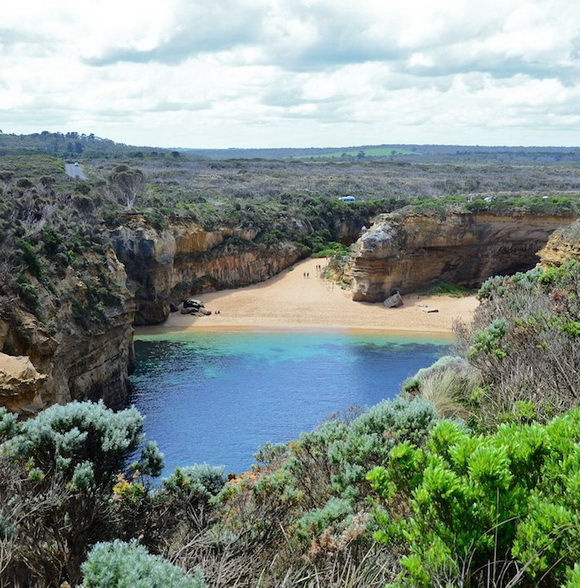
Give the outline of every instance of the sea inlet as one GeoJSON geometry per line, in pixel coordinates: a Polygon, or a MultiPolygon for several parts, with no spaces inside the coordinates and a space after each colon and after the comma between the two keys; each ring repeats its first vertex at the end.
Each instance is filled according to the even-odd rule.
{"type": "Polygon", "coordinates": [[[144,416],[147,439],[156,440],[165,457],[166,465],[163,476],[169,475],[176,467],[204,463],[225,467],[225,471],[240,473],[249,469],[254,462],[253,456],[264,443],[285,443],[315,428],[331,416],[343,413],[353,406],[370,407],[385,399],[393,399],[400,391],[402,382],[421,368],[428,366],[450,350],[451,337],[416,334],[407,335],[382,331],[329,330],[321,331],[276,330],[268,331],[150,331],[143,329],[137,331],[135,340],[136,370],[132,377],[134,388],[133,403],[144,416]]]}

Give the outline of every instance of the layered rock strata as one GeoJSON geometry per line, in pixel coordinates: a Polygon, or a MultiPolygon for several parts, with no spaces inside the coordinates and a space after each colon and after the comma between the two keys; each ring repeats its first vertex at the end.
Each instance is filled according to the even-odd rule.
{"type": "Polygon", "coordinates": [[[570,225],[557,230],[552,235],[543,249],[538,254],[541,260],[541,265],[545,268],[557,266],[561,265],[571,259],[580,260],[580,220],[578,220],[570,225]]]}
{"type": "Polygon", "coordinates": [[[438,282],[447,282],[471,287],[479,285],[490,276],[524,271],[535,266],[538,261],[537,253],[546,243],[553,232],[560,227],[572,223],[574,219],[553,216],[524,214],[507,215],[486,213],[448,212],[443,215],[405,211],[377,216],[371,228],[365,231],[353,247],[353,251],[344,273],[344,280],[352,285],[353,300],[371,302],[382,301],[397,290],[403,294],[418,290],[438,282]]]}
{"type": "Polygon", "coordinates": [[[82,271],[76,271],[69,267],[60,280],[50,284],[49,290],[45,283],[30,275],[26,277],[37,296],[34,313],[24,310],[18,300],[3,300],[0,310],[0,403],[17,413],[34,414],[48,405],[86,399],[102,399],[110,406],[120,406],[125,403],[130,389],[129,374],[133,356],[133,322],[134,308],[132,294],[126,289],[126,272],[110,249],[103,257],[88,253],[82,261],[82,271]]]}
{"type": "Polygon", "coordinates": [[[128,288],[134,294],[137,310],[134,324],[155,324],[167,319],[171,302],[178,302],[187,296],[220,289],[239,287],[269,279],[307,254],[307,249],[286,241],[266,246],[255,242],[256,232],[225,227],[210,231],[205,230],[196,223],[185,223],[162,230],[157,230],[148,224],[144,217],[136,215],[120,227],[111,232],[111,239],[119,260],[123,263],[128,275],[128,288]]]}

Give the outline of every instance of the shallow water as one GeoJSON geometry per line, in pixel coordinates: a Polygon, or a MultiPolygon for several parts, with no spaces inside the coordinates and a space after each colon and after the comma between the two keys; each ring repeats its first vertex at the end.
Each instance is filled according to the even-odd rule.
{"type": "Polygon", "coordinates": [[[397,336],[376,332],[327,331],[323,332],[269,331],[147,333],[137,331],[136,342],[137,370],[131,378],[135,387],[134,404],[145,416],[147,437],[157,441],[166,458],[165,476],[178,466],[205,462],[225,466],[226,472],[241,472],[250,468],[255,451],[266,442],[286,442],[314,428],[334,413],[344,411],[353,405],[371,406],[398,393],[404,379],[432,363],[449,349],[450,340],[419,335],[397,336]]]}

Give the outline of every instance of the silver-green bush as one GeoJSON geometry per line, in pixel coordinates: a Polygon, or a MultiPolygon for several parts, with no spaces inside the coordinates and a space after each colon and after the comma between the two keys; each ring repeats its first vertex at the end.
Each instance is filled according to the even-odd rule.
{"type": "Polygon", "coordinates": [[[89,553],[87,560],[82,566],[83,576],[83,587],[88,588],[208,588],[201,572],[198,568],[193,577],[186,576],[181,569],[159,556],[153,555],[135,541],[128,543],[118,540],[112,542],[96,544],[89,553]]]}

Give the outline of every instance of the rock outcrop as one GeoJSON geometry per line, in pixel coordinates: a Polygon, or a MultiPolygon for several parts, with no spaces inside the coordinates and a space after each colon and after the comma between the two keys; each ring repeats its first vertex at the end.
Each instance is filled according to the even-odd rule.
{"type": "Polygon", "coordinates": [[[477,286],[490,276],[526,270],[535,266],[538,261],[537,253],[546,243],[553,232],[560,227],[572,223],[574,219],[547,215],[449,212],[443,215],[410,211],[379,215],[370,229],[366,230],[354,246],[350,261],[345,269],[344,280],[352,285],[353,300],[372,302],[382,301],[397,289],[403,294],[415,291],[437,282],[448,282],[466,286],[477,286]]]}
{"type": "Polygon", "coordinates": [[[542,267],[547,268],[561,265],[568,260],[573,259],[580,260],[580,220],[578,220],[570,225],[557,230],[552,235],[543,249],[538,253],[542,267]]]}
{"type": "Polygon", "coordinates": [[[11,356],[0,352],[0,405],[5,407],[14,412],[27,412],[34,414],[42,404],[40,393],[41,387],[47,376],[39,373],[27,356],[11,356]]]}
{"type": "Polygon", "coordinates": [[[125,224],[111,231],[110,236],[118,258],[123,263],[128,275],[128,288],[134,294],[136,306],[135,324],[155,324],[167,319],[171,302],[179,301],[190,295],[221,289],[239,287],[268,279],[306,255],[307,249],[285,241],[267,246],[255,242],[256,232],[225,227],[209,231],[192,222],[174,225],[162,230],[155,230],[140,214],[125,218],[125,224]]]}

